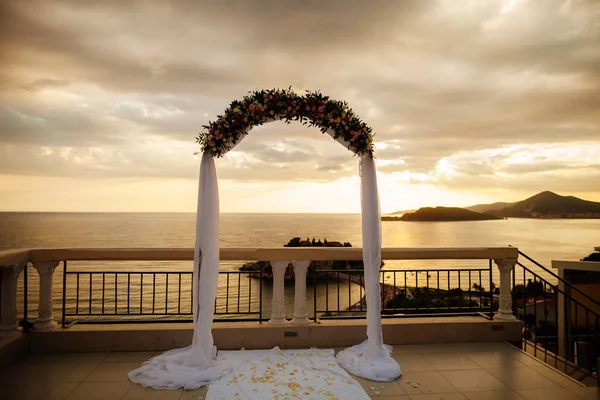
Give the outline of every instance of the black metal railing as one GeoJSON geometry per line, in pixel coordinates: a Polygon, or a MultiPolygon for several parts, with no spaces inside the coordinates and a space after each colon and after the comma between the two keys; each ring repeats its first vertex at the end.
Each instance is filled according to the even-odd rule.
{"type": "MultiPolygon", "coordinates": [[[[130,322],[190,322],[193,316],[192,271],[153,271],[149,272],[131,271],[69,271],[65,260],[63,272],[62,311],[62,326],[65,327],[73,322],[83,323],[130,322]]],[[[263,283],[262,270],[255,272],[231,271],[219,271],[220,284],[215,303],[215,321],[243,320],[248,321],[263,321],[263,283]]]]}
{"type": "MultiPolygon", "coordinates": [[[[192,283],[192,271],[145,271],[70,270],[63,261],[62,312],[62,327],[72,323],[141,322],[190,322],[193,314],[192,283]]],[[[382,284],[382,315],[386,318],[414,315],[486,313],[490,318],[494,308],[494,285],[492,281],[492,265],[490,260],[488,268],[380,270],[380,280],[382,284]]],[[[363,270],[315,270],[311,268],[309,272],[309,284],[312,276],[312,292],[313,314],[308,316],[316,320],[320,318],[366,317],[366,308],[363,270]]],[[[263,266],[259,271],[220,271],[217,295],[215,302],[215,321],[230,321],[234,320],[263,321],[269,318],[269,304],[264,305],[263,287],[270,284],[263,266]]]]}
{"type": "MultiPolygon", "coordinates": [[[[438,314],[484,314],[491,319],[494,309],[494,286],[492,280],[492,266],[490,261],[489,268],[384,270],[380,271],[381,293],[381,310],[383,318],[438,314]]],[[[313,316],[316,322],[319,318],[346,318],[351,317],[364,318],[366,310],[364,283],[364,270],[316,270],[313,274],[313,291],[314,303],[313,316]],[[342,293],[339,286],[342,281],[349,281],[347,293],[342,293]],[[324,299],[317,301],[319,291],[324,299]],[[359,287],[352,291],[352,284],[359,287]]]]}
{"type": "Polygon", "coordinates": [[[537,267],[541,269],[546,273],[570,290],[576,292],[581,296],[591,303],[599,307],[600,307],[600,302],[597,300],[591,297],[587,294],[566,280],[562,278],[551,270],[547,268],[521,251],[519,251],[519,255],[532,263],[537,267]]]}
{"type": "Polygon", "coordinates": [[[589,377],[598,379],[597,363],[600,356],[600,304],[577,288],[534,260],[520,252],[524,259],[532,262],[538,270],[538,272],[518,261],[512,275],[512,288],[513,310],[518,318],[524,322],[522,348],[556,368],[578,379],[583,380],[589,377]],[[540,276],[539,269],[552,277],[555,282],[540,276]]]}
{"type": "MultiPolygon", "coordinates": [[[[33,323],[29,322],[29,314],[28,310],[29,304],[29,295],[28,291],[29,279],[29,263],[27,263],[23,270],[23,278],[22,290],[18,287],[17,298],[17,310],[21,305],[22,313],[22,317],[19,321],[19,325],[25,332],[33,327],[33,323]]],[[[0,286],[1,288],[1,281],[0,286]]]]}

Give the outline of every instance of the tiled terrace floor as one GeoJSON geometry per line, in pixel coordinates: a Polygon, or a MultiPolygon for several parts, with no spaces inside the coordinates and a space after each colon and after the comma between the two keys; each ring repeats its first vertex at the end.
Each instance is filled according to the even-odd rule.
{"type": "MultiPolygon", "coordinates": [[[[468,343],[458,344],[404,345],[394,347],[394,356],[400,363],[404,375],[394,382],[386,383],[373,382],[357,378],[371,397],[381,397],[385,399],[442,400],[457,400],[462,399],[477,400],[524,399],[540,400],[577,399],[600,399],[600,391],[596,388],[586,388],[507,344],[501,343],[468,343]]],[[[0,399],[7,400],[17,399],[21,400],[82,399],[88,400],[103,399],[143,400],[164,399],[197,400],[206,398],[206,388],[195,391],[157,391],[133,385],[128,381],[127,373],[152,356],[151,352],[131,353],[102,353],[42,355],[30,356],[0,373],[0,399]]]]}

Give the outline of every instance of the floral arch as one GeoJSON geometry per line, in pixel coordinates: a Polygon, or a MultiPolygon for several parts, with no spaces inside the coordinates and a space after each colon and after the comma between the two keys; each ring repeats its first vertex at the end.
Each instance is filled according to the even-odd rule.
{"type": "Polygon", "coordinates": [[[342,143],[356,155],[373,157],[373,138],[372,129],[362,121],[348,106],[347,102],[332,100],[318,92],[308,92],[303,96],[298,95],[290,89],[283,90],[273,89],[252,92],[241,100],[234,100],[223,114],[218,116],[217,120],[204,126],[204,132],[200,133],[196,140],[202,146],[202,152],[213,157],[221,157],[239,143],[252,128],[274,120],[281,120],[287,123],[294,121],[307,125],[319,128],[323,134],[327,133],[342,143]]]}
{"type": "Polygon", "coordinates": [[[322,133],[328,134],[359,157],[359,168],[361,184],[362,236],[367,308],[367,341],[340,352],[337,357],[340,365],[353,374],[374,380],[389,381],[396,379],[401,373],[397,363],[391,356],[391,348],[383,344],[381,320],[381,290],[379,282],[379,270],[381,263],[381,231],[379,202],[375,164],[373,158],[373,138],[372,129],[362,121],[348,106],[346,102],[334,100],[317,92],[307,92],[303,97],[289,89],[271,89],[252,92],[241,100],[235,100],[215,121],[203,126],[204,131],[196,137],[202,151],[200,167],[193,279],[194,329],[192,345],[186,348],[172,350],[154,358],[135,371],[130,372],[129,377],[135,383],[159,389],[183,387],[188,389],[202,386],[228,372],[215,362],[216,349],[213,345],[212,326],[219,271],[219,204],[217,174],[214,159],[223,156],[246,137],[251,128],[280,119],[288,124],[293,121],[319,128],[322,133]]]}

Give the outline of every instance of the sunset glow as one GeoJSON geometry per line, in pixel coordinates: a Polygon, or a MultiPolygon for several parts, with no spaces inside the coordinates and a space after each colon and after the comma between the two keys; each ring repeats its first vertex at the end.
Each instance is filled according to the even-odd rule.
{"type": "MultiPolygon", "coordinates": [[[[316,90],[345,102],[374,130],[381,206],[383,213],[436,205],[462,206],[499,201],[517,201],[544,190],[600,202],[600,89],[599,4],[594,1],[557,0],[539,1],[500,0],[480,2],[424,1],[319,2],[311,5],[272,1],[211,3],[188,1],[129,3],[96,2],[92,5],[62,1],[2,2],[0,13],[0,180],[0,211],[140,211],[195,212],[199,159],[194,139],[208,120],[214,121],[232,101],[252,90],[272,87],[316,90]]],[[[222,212],[296,212],[359,213],[360,201],[357,157],[316,129],[276,122],[253,130],[234,150],[217,160],[222,212]]]]}

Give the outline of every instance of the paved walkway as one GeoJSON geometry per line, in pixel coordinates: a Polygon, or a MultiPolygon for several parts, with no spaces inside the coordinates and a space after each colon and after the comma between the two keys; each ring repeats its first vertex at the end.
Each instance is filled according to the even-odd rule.
{"type": "MultiPolygon", "coordinates": [[[[468,343],[462,344],[394,345],[394,356],[400,363],[404,375],[394,382],[383,383],[357,379],[372,398],[416,400],[485,400],[524,399],[563,400],[600,399],[599,388],[587,388],[507,344],[501,343],[468,343]]],[[[41,355],[31,356],[0,372],[0,399],[7,400],[101,399],[144,400],[162,399],[167,400],[197,400],[206,398],[206,388],[194,391],[173,390],[169,391],[157,391],[130,384],[127,378],[127,372],[138,367],[140,363],[152,356],[152,352],[133,352],[129,353],[98,353],[41,355]]]]}

